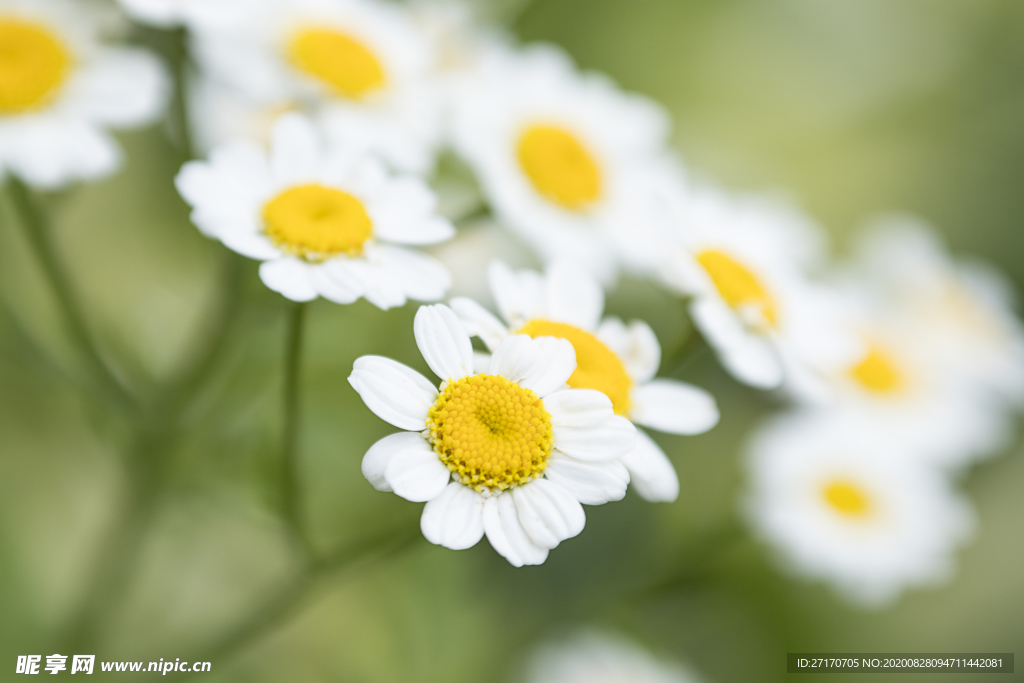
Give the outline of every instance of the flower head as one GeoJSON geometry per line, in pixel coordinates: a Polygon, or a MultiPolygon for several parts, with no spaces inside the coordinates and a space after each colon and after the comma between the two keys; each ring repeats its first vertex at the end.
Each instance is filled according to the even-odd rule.
{"type": "Polygon", "coordinates": [[[557,642],[546,643],[535,651],[529,659],[526,680],[530,683],[696,683],[699,679],[692,673],[678,664],[660,660],[637,645],[623,638],[599,632],[583,631],[557,642]]]}
{"type": "Polygon", "coordinates": [[[393,244],[422,245],[445,241],[455,233],[450,223],[434,214],[436,198],[422,181],[409,177],[393,177],[372,158],[323,145],[313,124],[301,114],[285,114],[274,124],[269,154],[253,142],[230,142],[214,150],[208,162],[186,163],[176,180],[179,191],[193,207],[193,220],[203,232],[245,256],[263,261],[259,273],[266,286],[298,302],[322,296],[338,303],[351,303],[362,296],[381,309],[403,305],[407,298],[431,301],[443,296],[451,280],[446,270],[431,257],[393,244]]]}
{"type": "Polygon", "coordinates": [[[729,372],[738,380],[766,390],[784,385],[798,396],[815,397],[823,391],[811,369],[815,363],[849,358],[856,348],[842,330],[840,306],[834,293],[809,279],[808,270],[820,257],[822,239],[811,222],[788,206],[767,199],[734,197],[709,187],[678,188],[683,198],[665,205],[674,218],[661,244],[654,248],[663,254],[655,266],[659,279],[671,289],[691,298],[690,313],[694,322],[729,372]]]}
{"type": "Polygon", "coordinates": [[[0,0],[0,175],[9,172],[38,187],[55,188],[72,181],[98,178],[114,172],[121,160],[120,149],[106,129],[139,126],[153,121],[160,112],[166,99],[166,78],[157,60],[144,50],[105,46],[99,38],[107,15],[81,3],[64,0],[0,0]]]}
{"type": "Polygon", "coordinates": [[[557,544],[580,533],[586,520],[580,502],[620,499],[630,478],[619,460],[634,448],[635,431],[628,421],[615,415],[609,400],[600,392],[567,388],[566,381],[577,367],[570,343],[549,337],[535,339],[522,335],[509,337],[499,344],[485,369],[475,368],[470,338],[452,310],[442,305],[421,307],[413,325],[417,344],[431,370],[441,379],[440,388],[414,370],[395,361],[375,355],[357,359],[349,382],[376,416],[405,431],[381,439],[366,454],[361,469],[377,490],[391,491],[413,502],[426,502],[420,526],[428,541],[456,550],[472,547],[486,534],[493,548],[513,565],[540,564],[557,544]]]}
{"type": "Polygon", "coordinates": [[[805,413],[777,418],[758,433],[750,449],[751,488],[746,508],[752,526],[778,549],[789,567],[798,574],[831,581],[853,600],[867,604],[880,604],[892,600],[906,587],[933,584],[949,576],[952,551],[970,534],[973,518],[970,508],[951,491],[946,478],[932,468],[924,467],[898,443],[856,421],[849,421],[840,414],[805,413]]]}
{"type": "MultiPolygon", "coordinates": [[[[567,381],[571,387],[599,390],[609,398],[615,413],[643,426],[674,434],[699,434],[712,428],[720,417],[713,397],[697,387],[670,379],[655,379],[661,356],[660,346],[651,328],[643,321],[632,321],[628,326],[616,317],[602,318],[605,296],[599,284],[585,270],[566,260],[552,263],[544,274],[527,270],[513,271],[501,262],[493,262],[489,270],[492,292],[504,320],[500,320],[474,301],[463,297],[450,302],[472,335],[479,336],[489,348],[495,349],[510,335],[560,338],[572,343],[578,365],[567,381]]],[[[678,496],[679,482],[673,466],[659,446],[640,429],[635,450],[622,459],[638,491],[650,501],[672,501],[678,496]]]]}
{"type": "Polygon", "coordinates": [[[350,148],[373,152],[401,171],[422,172],[429,170],[440,135],[440,102],[425,77],[434,59],[432,44],[403,8],[393,4],[366,0],[257,0],[235,6],[231,19],[194,20],[196,56],[204,73],[250,99],[275,107],[286,103],[317,118],[330,138],[350,148]]]}
{"type": "Polygon", "coordinates": [[[630,211],[643,192],[635,174],[663,153],[669,128],[668,116],[658,105],[646,99],[620,92],[603,76],[578,73],[566,55],[551,46],[536,46],[520,51],[494,49],[456,102],[455,137],[457,150],[475,170],[499,219],[529,242],[546,261],[570,256],[603,281],[611,280],[619,267],[612,227],[631,218],[630,211]]]}

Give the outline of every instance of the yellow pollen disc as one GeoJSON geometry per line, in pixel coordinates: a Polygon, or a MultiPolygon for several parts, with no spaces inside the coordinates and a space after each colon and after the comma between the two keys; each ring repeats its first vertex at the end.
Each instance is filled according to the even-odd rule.
{"type": "Polygon", "coordinates": [[[267,203],[262,212],[265,232],[280,248],[308,260],[319,261],[339,254],[360,255],[365,241],[372,236],[372,222],[361,201],[346,192],[314,184],[294,187],[286,190],[267,203]]]}
{"type": "Polygon", "coordinates": [[[335,29],[311,28],[296,32],[288,48],[288,56],[296,67],[328,85],[341,96],[352,98],[360,98],[385,85],[386,75],[383,67],[376,55],[364,44],[355,38],[335,29]]]}
{"type": "Polygon", "coordinates": [[[534,392],[499,376],[479,374],[449,383],[429,411],[428,424],[431,444],[443,463],[466,485],[482,492],[484,488],[502,490],[526,483],[541,476],[548,463],[554,440],[551,419],[541,400],[534,392]]]}
{"type": "Polygon", "coordinates": [[[533,337],[550,336],[566,339],[572,344],[576,353],[577,367],[569,379],[568,384],[575,388],[595,389],[607,395],[612,402],[616,415],[627,416],[630,409],[630,394],[633,382],[619,357],[602,342],[593,335],[579,328],[567,324],[538,319],[527,323],[518,333],[533,337]]]}
{"type": "Polygon", "coordinates": [[[894,360],[881,348],[872,344],[869,348],[867,355],[856,365],[849,370],[849,375],[863,388],[876,394],[890,394],[899,390],[903,383],[901,374],[894,360]]]}
{"type": "Polygon", "coordinates": [[[60,39],[44,25],[12,17],[0,16],[0,114],[15,114],[30,110],[43,104],[65,81],[72,62],[71,55],[60,39]]]}
{"type": "Polygon", "coordinates": [[[853,518],[864,518],[871,512],[872,506],[869,495],[859,486],[853,482],[842,480],[829,482],[823,489],[822,494],[825,500],[832,509],[845,516],[853,518]]]}
{"type": "Polygon", "coordinates": [[[699,253],[695,258],[707,273],[721,296],[729,306],[735,310],[752,307],[757,309],[772,328],[778,323],[778,314],[776,302],[757,276],[746,267],[724,252],[717,250],[707,250],[699,253]]]}
{"type": "Polygon", "coordinates": [[[522,132],[517,145],[517,157],[521,167],[537,191],[545,197],[567,209],[582,210],[599,199],[602,191],[601,171],[594,157],[576,136],[561,127],[550,125],[532,125],[522,132]]]}

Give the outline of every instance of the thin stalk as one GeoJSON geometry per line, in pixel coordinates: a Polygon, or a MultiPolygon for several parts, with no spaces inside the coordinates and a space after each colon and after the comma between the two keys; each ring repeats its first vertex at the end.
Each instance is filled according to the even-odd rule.
{"type": "Polygon", "coordinates": [[[663,360],[662,366],[665,370],[662,374],[667,377],[675,377],[700,355],[706,349],[706,343],[702,335],[695,327],[691,327],[685,338],[680,342],[672,353],[663,360]]]}
{"type": "Polygon", "coordinates": [[[27,186],[18,178],[11,176],[7,181],[8,194],[27,239],[55,297],[64,327],[87,365],[93,379],[104,394],[123,407],[133,407],[134,399],[103,359],[86,324],[82,308],[57,254],[53,244],[48,220],[27,186]]]}
{"type": "Polygon", "coordinates": [[[172,42],[169,56],[173,73],[174,89],[174,97],[172,113],[175,119],[174,123],[183,155],[188,160],[195,158],[195,149],[190,122],[188,84],[190,66],[188,46],[188,34],[186,28],[182,27],[171,31],[172,42]]]}
{"type": "Polygon", "coordinates": [[[285,349],[282,406],[283,429],[281,471],[281,495],[282,513],[298,540],[306,547],[306,537],[299,500],[298,451],[299,443],[302,358],[306,308],[306,303],[297,302],[291,305],[288,321],[285,349]]]}

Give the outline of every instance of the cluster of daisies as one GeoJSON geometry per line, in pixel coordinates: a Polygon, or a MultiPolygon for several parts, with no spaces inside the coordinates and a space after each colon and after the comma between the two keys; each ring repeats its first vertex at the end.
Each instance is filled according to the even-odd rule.
{"type": "MultiPolygon", "coordinates": [[[[647,501],[673,501],[680,487],[673,465],[646,430],[694,436],[713,428],[719,416],[715,400],[703,389],[659,375],[662,348],[648,323],[603,316],[604,296],[623,272],[655,283],[687,301],[693,327],[737,381],[782,396],[791,409],[758,431],[751,445],[745,511],[753,528],[776,548],[787,568],[831,581],[856,600],[882,603],[907,586],[933,582],[948,572],[952,553],[971,530],[971,512],[951,486],[967,465],[1001,446],[1024,396],[1024,336],[1005,283],[987,267],[952,261],[930,229],[909,218],[891,217],[868,229],[854,259],[830,264],[821,229],[798,209],[772,198],[732,193],[692,176],[669,149],[670,119],[659,103],[620,90],[605,75],[581,72],[563,52],[549,45],[520,46],[499,31],[479,27],[460,5],[378,0],[119,0],[136,22],[187,31],[190,63],[183,95],[204,160],[185,163],[176,184],[201,232],[260,264],[259,275],[266,286],[293,301],[369,302],[382,309],[445,299],[466,270],[479,269],[488,286],[478,298],[458,297],[419,308],[412,331],[433,379],[387,357],[360,357],[349,380],[371,411],[400,431],[373,445],[361,467],[373,487],[425,505],[420,524],[427,540],[452,549],[467,549],[484,538],[515,566],[543,563],[552,549],[584,530],[586,506],[621,500],[630,485],[647,501]],[[449,268],[429,247],[467,238],[441,210],[439,159],[456,159],[487,216],[535,253],[542,270],[517,270],[486,252],[449,268]]],[[[106,128],[147,123],[160,114],[168,87],[159,62],[140,50],[104,46],[116,19],[82,0],[0,0],[0,169],[44,188],[113,171],[119,154],[106,128]]]]}

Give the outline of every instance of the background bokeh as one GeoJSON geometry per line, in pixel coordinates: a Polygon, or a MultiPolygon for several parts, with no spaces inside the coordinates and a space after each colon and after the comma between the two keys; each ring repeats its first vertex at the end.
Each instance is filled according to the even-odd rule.
{"type": "MultiPolygon", "coordinates": [[[[287,310],[283,299],[259,285],[254,264],[237,261],[191,226],[171,181],[182,160],[161,127],[124,136],[126,168],[113,179],[47,198],[61,251],[105,352],[118,361],[127,381],[144,392],[186,362],[208,319],[218,317],[224,278],[238,277],[239,297],[229,302],[229,337],[185,415],[186,431],[175,439],[155,427],[136,447],[143,468],[151,451],[168,449],[141,500],[128,495],[121,451],[133,444],[105,405],[85,400],[66,377],[76,361],[61,332],[48,291],[5,203],[0,206],[0,661],[9,673],[17,654],[62,652],[67,642],[102,661],[186,658],[204,649],[288,583],[297,567],[275,512],[281,367],[287,310]],[[132,523],[139,560],[125,563],[88,612],[95,616],[83,633],[72,622],[115,551],[104,543],[109,529],[132,523]]],[[[709,681],[782,681],[788,651],[1012,651],[1024,642],[1024,449],[1021,445],[972,469],[963,485],[981,520],[974,540],[961,554],[957,576],[941,589],[914,591],[886,610],[862,611],[846,605],[825,587],[791,580],[778,572],[770,551],[747,536],[736,521],[744,439],[774,401],[729,379],[707,353],[686,367],[683,378],[710,389],[722,406],[722,424],[703,437],[656,436],[679,470],[682,492],[672,505],[649,505],[630,493],[623,502],[587,509],[587,529],[538,567],[513,569],[485,543],[462,553],[435,547],[421,539],[322,579],[256,637],[214,659],[210,681],[515,681],[530,645],[579,624],[594,624],[627,634],[659,654],[688,662],[709,681]]],[[[668,105],[676,120],[676,145],[692,168],[738,189],[776,189],[791,194],[828,228],[840,253],[860,222],[883,210],[912,210],[938,225],[956,252],[983,256],[1024,286],[1024,5],[1017,0],[539,0],[484,5],[523,39],[556,41],[580,62],[668,105]]],[[[416,530],[421,506],[373,491],[358,471],[363,452],[392,428],[372,416],[346,382],[354,358],[369,352],[391,356],[425,371],[412,339],[413,305],[383,313],[362,301],[351,306],[312,304],[304,378],[301,466],[305,505],[316,545],[324,551],[416,530]]],[[[645,284],[626,280],[609,298],[610,313],[648,320],[667,349],[687,330],[683,304],[645,284]]]]}

